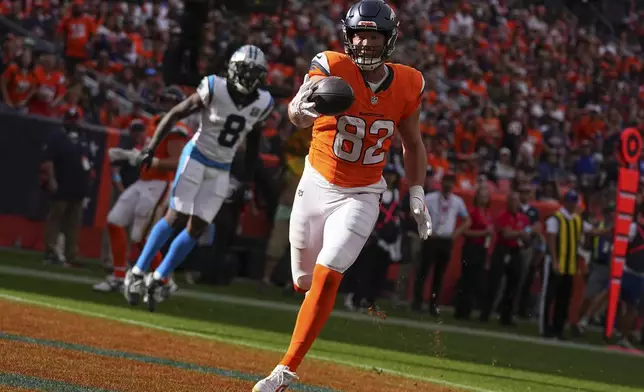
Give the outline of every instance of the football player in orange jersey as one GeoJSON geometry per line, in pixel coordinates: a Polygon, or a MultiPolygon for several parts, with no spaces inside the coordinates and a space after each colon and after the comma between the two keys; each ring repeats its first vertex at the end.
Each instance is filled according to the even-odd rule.
{"type": "MultiPolygon", "coordinates": [[[[130,245],[139,248],[141,243],[145,238],[155,212],[164,202],[180,158],[181,152],[189,136],[185,131],[184,127],[175,126],[170,134],[155,151],[154,160],[149,171],[141,170],[139,179],[125,190],[120,196],[110,211],[108,217],[108,232],[110,241],[113,263],[113,272],[103,281],[92,286],[95,291],[106,292],[118,291],[122,286],[126,275],[127,263],[127,238],[126,227],[130,227],[130,245]]],[[[180,89],[167,87],[159,99],[159,105],[162,110],[166,110],[183,100],[184,96],[180,89]]],[[[124,150],[115,148],[110,150],[110,158],[114,160],[123,160],[128,159],[134,165],[140,151],[138,149],[124,150]]],[[[158,114],[150,122],[146,130],[146,139],[150,140],[154,134],[157,124],[162,117],[158,114]]],[[[159,255],[156,261],[160,261],[159,255]]]]}
{"type": "Polygon", "coordinates": [[[381,0],[363,0],[350,8],[343,23],[345,54],[323,52],[314,57],[304,83],[289,105],[289,117],[296,126],[303,128],[313,125],[312,140],[303,174],[297,189],[290,220],[289,237],[291,245],[291,262],[294,286],[306,294],[300,309],[288,351],[270,375],[255,385],[253,392],[273,392],[285,390],[296,377],[295,372],[330,316],[343,273],[353,264],[375,225],[379,212],[379,198],[387,186],[382,176],[386,154],[395,131],[399,132],[403,144],[406,175],[410,185],[411,212],[418,224],[419,235],[426,240],[431,233],[431,220],[424,203],[423,185],[427,166],[426,153],[421,137],[419,119],[420,103],[425,83],[421,72],[407,66],[385,62],[392,53],[396,42],[398,21],[393,10],[381,0]],[[353,87],[356,102],[344,113],[336,116],[324,116],[316,112],[314,103],[307,101],[316,82],[327,76],[339,76],[353,87]]]}

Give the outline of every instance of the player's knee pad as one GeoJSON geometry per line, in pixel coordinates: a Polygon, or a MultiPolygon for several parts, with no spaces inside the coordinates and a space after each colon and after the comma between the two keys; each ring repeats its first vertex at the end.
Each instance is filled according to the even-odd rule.
{"type": "Polygon", "coordinates": [[[344,274],[349,267],[354,263],[359,253],[354,251],[350,246],[346,247],[323,247],[323,248],[318,256],[317,263],[328,268],[329,269],[344,274]]]}
{"type": "Polygon", "coordinates": [[[300,275],[297,277],[294,276],[293,280],[295,291],[300,292],[306,292],[310,289],[312,284],[313,276],[312,274],[307,274],[303,275],[300,275]]]}
{"type": "Polygon", "coordinates": [[[297,289],[301,291],[308,291],[311,286],[313,273],[313,269],[315,264],[315,259],[307,259],[308,250],[304,248],[297,248],[292,245],[291,248],[291,270],[293,282],[297,289]]]}
{"type": "Polygon", "coordinates": [[[378,205],[379,201],[377,195],[360,195],[371,199],[367,200],[361,200],[359,207],[351,208],[346,208],[346,218],[345,216],[346,227],[354,233],[365,238],[369,237],[375,226],[379,214],[378,205]]]}

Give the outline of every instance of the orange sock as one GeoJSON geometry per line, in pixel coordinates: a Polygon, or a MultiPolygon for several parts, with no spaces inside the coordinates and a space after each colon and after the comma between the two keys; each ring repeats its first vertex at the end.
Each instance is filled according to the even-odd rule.
{"type": "Polygon", "coordinates": [[[297,319],[289,348],[280,364],[288,366],[291,371],[295,371],[300,364],[324,326],[330,315],[334,306],[337,294],[343,275],[322,265],[316,265],[314,269],[312,285],[301,306],[297,319]]]}
{"type": "Polygon", "coordinates": [[[127,234],[124,228],[112,224],[108,224],[108,232],[110,240],[113,262],[113,276],[118,279],[124,279],[126,270],[127,244],[127,234]]]}

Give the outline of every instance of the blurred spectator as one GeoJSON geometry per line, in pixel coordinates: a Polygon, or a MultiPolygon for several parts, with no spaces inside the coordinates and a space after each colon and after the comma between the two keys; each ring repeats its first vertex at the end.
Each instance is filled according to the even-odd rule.
{"type": "Polygon", "coordinates": [[[537,267],[541,260],[543,253],[543,249],[545,245],[542,237],[541,216],[540,212],[533,203],[534,195],[534,190],[532,186],[525,184],[516,189],[519,193],[520,211],[527,217],[531,232],[529,238],[524,241],[524,246],[521,250],[521,273],[519,281],[517,283],[517,297],[516,303],[517,315],[522,318],[528,318],[531,316],[533,305],[532,285],[537,271],[537,267]]]}
{"type": "Polygon", "coordinates": [[[441,291],[444,272],[452,254],[453,240],[459,237],[470,225],[470,219],[463,199],[452,192],[456,179],[453,174],[447,174],[442,178],[440,191],[428,193],[425,197],[425,202],[433,222],[433,234],[423,245],[423,258],[417,271],[414,288],[412,309],[421,310],[423,290],[430,267],[434,266],[433,280],[431,285],[430,314],[437,317],[440,313],[437,305],[441,291]],[[461,223],[457,227],[457,222],[460,217],[461,223]]]}
{"type": "MultiPolygon", "coordinates": [[[[589,267],[589,271],[583,298],[579,311],[579,321],[573,328],[573,334],[578,335],[583,334],[599,309],[603,306],[607,297],[610,277],[610,259],[612,254],[613,242],[613,233],[609,232],[591,240],[591,251],[589,267]]],[[[595,228],[600,229],[611,226],[614,218],[614,210],[615,206],[613,202],[606,206],[602,205],[602,198],[596,197],[594,201],[593,210],[600,209],[600,216],[591,222],[595,228]]]]}
{"type": "Polygon", "coordinates": [[[2,93],[3,100],[6,105],[12,108],[19,109],[25,108],[28,102],[34,94],[36,90],[36,81],[33,72],[33,65],[32,52],[30,48],[25,48],[16,62],[10,63],[2,74],[0,82],[0,90],[2,93]]]}
{"type": "Polygon", "coordinates": [[[478,188],[474,196],[473,206],[468,211],[471,221],[470,227],[464,231],[464,240],[462,248],[462,257],[461,273],[456,296],[454,317],[460,319],[469,319],[475,300],[482,292],[482,283],[484,275],[484,269],[488,254],[488,250],[494,230],[489,210],[490,195],[486,187],[482,186],[478,188]]]}
{"type": "Polygon", "coordinates": [[[56,59],[54,53],[46,53],[41,55],[40,62],[35,68],[33,73],[36,84],[36,91],[33,97],[29,101],[29,113],[34,114],[51,117],[56,116],[58,107],[65,95],[66,90],[65,77],[62,72],[58,71],[55,67],[56,59]]]}
{"type": "Polygon", "coordinates": [[[380,213],[374,230],[367,243],[349,273],[351,276],[348,280],[348,292],[344,303],[346,308],[353,311],[359,308],[377,310],[376,301],[383,291],[385,287],[388,268],[392,261],[397,262],[401,257],[400,244],[401,224],[401,201],[398,186],[399,177],[394,167],[388,165],[383,172],[388,187],[383,193],[381,199],[380,213]]]}
{"type": "Polygon", "coordinates": [[[63,129],[58,132],[51,133],[43,147],[43,153],[42,168],[45,174],[43,187],[49,193],[51,202],[45,226],[45,262],[52,263],[61,263],[54,250],[58,241],[60,232],[65,236],[64,247],[65,264],[75,264],[77,257],[77,244],[83,209],[83,200],[88,195],[90,176],[90,164],[87,158],[88,154],[81,142],[82,135],[77,125],[79,118],[78,113],[71,108],[64,116],[63,129]]]}
{"type": "Polygon", "coordinates": [[[82,0],[73,0],[69,14],[65,15],[58,26],[57,33],[59,37],[63,40],[64,48],[65,64],[67,75],[70,76],[75,73],[77,65],[85,61],[89,58],[89,50],[96,31],[96,27],[94,19],[82,10],[86,3],[82,0]]]}
{"type": "Polygon", "coordinates": [[[505,284],[499,309],[501,325],[514,325],[513,316],[513,308],[522,266],[520,255],[520,251],[530,236],[531,230],[527,216],[520,211],[520,202],[518,193],[513,192],[508,195],[506,210],[495,221],[496,241],[489,267],[487,283],[487,294],[481,309],[480,321],[487,322],[493,310],[493,306],[503,277],[505,277],[505,284]]]}

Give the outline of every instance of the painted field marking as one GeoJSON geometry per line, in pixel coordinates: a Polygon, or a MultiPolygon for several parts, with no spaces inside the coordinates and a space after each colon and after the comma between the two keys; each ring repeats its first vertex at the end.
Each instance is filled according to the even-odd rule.
{"type": "MultiPolygon", "coordinates": [[[[208,374],[213,374],[218,376],[254,382],[258,381],[262,377],[236,371],[204,366],[185,362],[116,350],[112,350],[65,342],[54,340],[42,339],[3,333],[0,332],[0,339],[68,350],[75,351],[107,357],[130,360],[148,364],[167,366],[183,370],[191,371],[208,374]]],[[[336,392],[328,388],[302,384],[295,384],[288,387],[296,391],[313,392],[336,392]]]]}
{"type": "Polygon", "coordinates": [[[26,388],[47,391],[83,392],[110,392],[109,390],[84,386],[72,384],[60,381],[52,380],[12,373],[0,373],[0,385],[9,386],[19,388],[26,388]]]}
{"type": "MultiPolygon", "coordinates": [[[[396,326],[401,326],[434,332],[448,332],[488,338],[492,338],[523,343],[528,343],[546,346],[575,349],[607,354],[633,356],[641,358],[642,354],[625,351],[612,350],[604,346],[594,345],[584,343],[568,342],[528,336],[507,332],[498,332],[466,327],[411,320],[401,318],[391,317],[384,320],[378,319],[368,315],[338,310],[334,310],[331,317],[344,320],[376,322],[396,326]]],[[[299,309],[298,305],[282,303],[274,301],[253,299],[221,294],[199,292],[193,290],[181,289],[172,296],[212,302],[220,302],[230,304],[297,313],[299,309]]],[[[102,280],[86,276],[71,275],[53,272],[16,267],[4,266],[0,265],[0,273],[17,276],[31,277],[46,280],[91,285],[102,280]]]]}
{"type": "MultiPolygon", "coordinates": [[[[229,337],[222,337],[215,334],[206,334],[156,325],[151,323],[143,322],[126,318],[117,317],[102,313],[83,310],[61,305],[52,304],[42,301],[34,300],[14,295],[7,294],[0,292],[0,297],[7,300],[35,305],[69,312],[123,323],[148,328],[181,335],[200,338],[228,344],[243,346],[250,348],[276,352],[284,351],[271,346],[239,339],[232,339],[229,337]]],[[[372,372],[375,370],[382,373],[425,382],[476,392],[495,392],[495,391],[464,384],[456,383],[441,379],[423,376],[412,375],[391,369],[384,368],[365,365],[358,362],[343,360],[311,353],[307,357],[361,369],[372,372]]]]}

